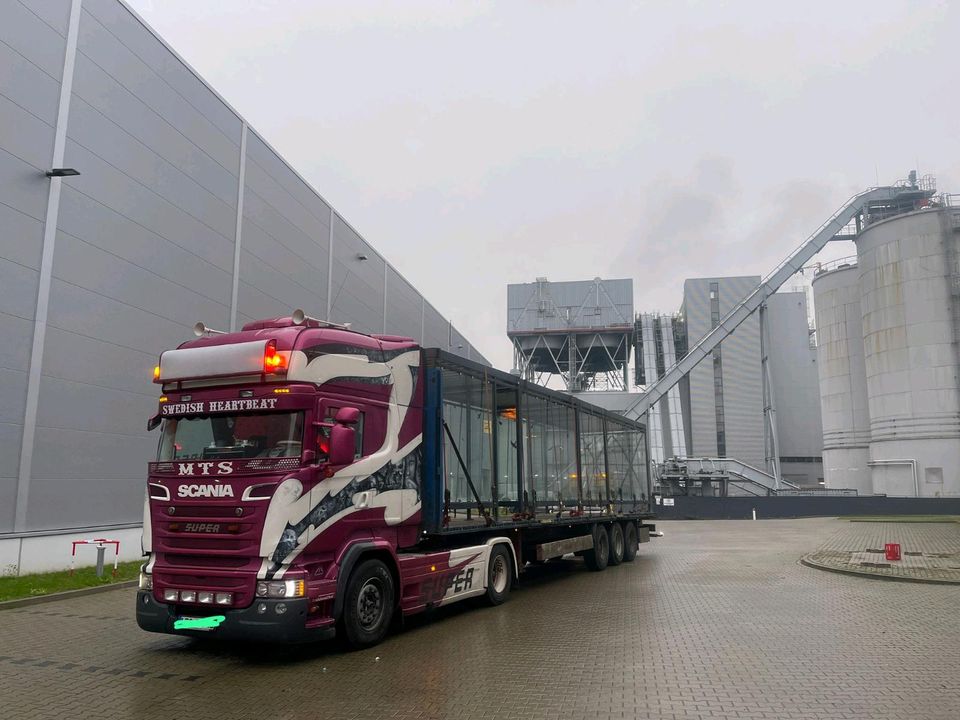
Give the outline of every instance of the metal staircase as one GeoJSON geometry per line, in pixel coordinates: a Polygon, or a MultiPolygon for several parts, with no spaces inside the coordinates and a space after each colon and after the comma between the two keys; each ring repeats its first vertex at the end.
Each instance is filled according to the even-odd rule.
{"type": "Polygon", "coordinates": [[[918,189],[907,186],[885,186],[870,189],[855,195],[849,200],[770,273],[761,282],[753,291],[720,320],[719,324],[690,348],[686,356],[672,366],[658,379],[647,387],[646,392],[623,412],[628,416],[641,417],[706,357],[743,322],[830,241],[838,236],[842,239],[851,239],[861,227],[861,218],[870,207],[896,206],[901,196],[916,195],[918,189]],[[855,226],[847,227],[854,220],[855,226]]]}

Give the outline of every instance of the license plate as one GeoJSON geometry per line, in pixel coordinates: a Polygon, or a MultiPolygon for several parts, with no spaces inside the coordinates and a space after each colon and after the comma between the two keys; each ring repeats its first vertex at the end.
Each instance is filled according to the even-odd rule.
{"type": "Polygon", "coordinates": [[[174,630],[189,630],[210,631],[214,630],[225,620],[225,616],[221,615],[216,616],[202,617],[180,616],[174,623],[174,630]]]}

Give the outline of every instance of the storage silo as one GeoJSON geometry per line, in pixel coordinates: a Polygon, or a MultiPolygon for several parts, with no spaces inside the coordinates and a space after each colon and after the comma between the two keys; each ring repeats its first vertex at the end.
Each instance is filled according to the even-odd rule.
{"type": "Polygon", "coordinates": [[[958,335],[960,319],[960,275],[957,246],[960,208],[923,209],[870,224],[857,237],[865,365],[870,419],[870,463],[874,492],[900,496],[960,496],[960,382],[958,378],[958,335]]]}
{"type": "Polygon", "coordinates": [[[812,282],[816,315],[818,366],[823,434],[823,459],[824,485],[828,488],[855,488],[860,495],[871,495],[873,491],[869,458],[870,423],[862,330],[859,269],[855,263],[845,263],[818,273],[812,282]]]}

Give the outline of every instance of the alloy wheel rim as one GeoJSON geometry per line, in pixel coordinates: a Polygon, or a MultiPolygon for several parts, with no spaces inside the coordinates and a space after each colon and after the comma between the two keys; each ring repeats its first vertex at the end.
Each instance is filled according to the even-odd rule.
{"type": "Polygon", "coordinates": [[[377,579],[371,577],[362,587],[357,598],[357,615],[359,624],[365,629],[370,629],[378,624],[383,614],[383,591],[381,582],[377,579]]]}

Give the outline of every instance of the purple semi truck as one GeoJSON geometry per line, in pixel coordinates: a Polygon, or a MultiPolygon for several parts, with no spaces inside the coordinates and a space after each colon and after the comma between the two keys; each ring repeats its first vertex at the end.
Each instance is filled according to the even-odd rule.
{"type": "Polygon", "coordinates": [[[158,411],[147,427],[162,426],[157,459],[149,464],[143,535],[144,564],[136,604],[137,622],[144,630],[195,636],[301,643],[341,635],[353,648],[373,645],[384,637],[395,618],[477,596],[494,605],[502,603],[526,566],[575,552],[595,571],[632,560],[654,528],[644,426],[573,398],[436,349],[422,349],[410,338],[360,333],[296,313],[291,316],[253,322],[230,334],[197,331],[201,336],[161,355],[153,380],[163,386],[158,411]]]}

